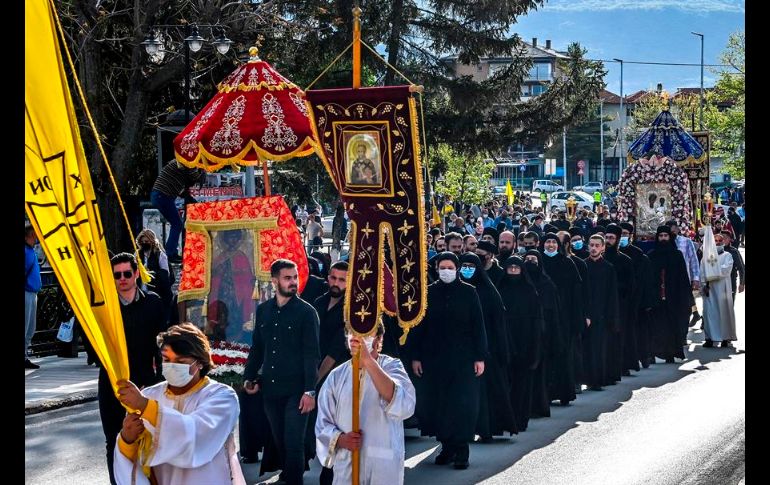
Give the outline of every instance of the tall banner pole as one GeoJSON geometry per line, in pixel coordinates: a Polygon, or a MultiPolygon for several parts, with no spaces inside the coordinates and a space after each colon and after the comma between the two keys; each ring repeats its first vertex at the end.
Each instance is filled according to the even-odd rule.
{"type": "MultiPolygon", "coordinates": [[[[352,77],[353,75],[352,88],[357,89],[361,87],[361,61],[360,57],[361,47],[361,33],[360,16],[362,12],[357,4],[353,9],[354,24],[353,29],[352,62],[352,77]]],[[[359,352],[355,352],[352,356],[352,371],[353,375],[352,400],[352,432],[360,432],[359,414],[360,392],[360,369],[359,352]]],[[[352,468],[351,481],[352,485],[359,485],[360,463],[360,450],[353,450],[352,455],[352,468]]]]}

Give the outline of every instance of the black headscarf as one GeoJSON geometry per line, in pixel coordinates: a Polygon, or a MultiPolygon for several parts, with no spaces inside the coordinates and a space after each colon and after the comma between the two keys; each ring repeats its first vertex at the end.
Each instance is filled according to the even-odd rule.
{"type": "Polygon", "coordinates": [[[543,257],[539,250],[531,249],[526,251],[524,255],[524,264],[527,269],[529,275],[531,279],[535,285],[537,287],[543,277],[548,277],[545,274],[543,267],[543,257]],[[537,265],[531,262],[526,262],[526,256],[535,256],[538,261],[537,265]]]}
{"type": "MultiPolygon", "coordinates": [[[[515,255],[507,258],[503,263],[503,267],[505,274],[500,285],[500,293],[507,305],[507,309],[511,303],[505,295],[519,290],[532,291],[536,296],[535,286],[530,276],[522,258],[519,256],[515,255]],[[511,275],[507,273],[507,268],[511,266],[518,266],[521,270],[520,275],[511,275]]],[[[520,298],[516,297],[517,301],[520,298]]]]}
{"type": "Polygon", "coordinates": [[[435,256],[435,267],[437,271],[438,269],[439,263],[444,260],[449,260],[453,261],[458,270],[460,266],[458,256],[453,253],[449,251],[445,251],[435,256]]]}

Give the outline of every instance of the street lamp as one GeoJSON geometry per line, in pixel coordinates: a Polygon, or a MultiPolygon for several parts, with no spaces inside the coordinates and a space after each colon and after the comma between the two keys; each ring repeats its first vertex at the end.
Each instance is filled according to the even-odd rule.
{"type": "Polygon", "coordinates": [[[622,137],[624,133],[625,129],[625,125],[626,119],[624,109],[623,81],[623,59],[614,58],[613,60],[620,63],[620,111],[619,115],[621,119],[621,123],[620,130],[621,134],[620,143],[620,153],[618,163],[619,170],[618,174],[619,178],[622,171],[622,161],[624,154],[622,137]]]}
{"type": "Polygon", "coordinates": [[[704,130],[703,123],[703,117],[704,95],[704,34],[695,32],[690,33],[700,37],[701,43],[701,66],[700,89],[700,99],[699,122],[700,130],[704,130]]]}
{"type": "MultiPolygon", "coordinates": [[[[190,79],[191,69],[190,52],[197,52],[201,50],[206,40],[199,32],[199,25],[187,24],[184,28],[185,74],[185,121],[190,122],[190,79]]],[[[162,61],[165,54],[163,36],[160,29],[179,29],[180,25],[153,25],[141,45],[145,47],[147,53],[154,62],[158,63],[162,61]]],[[[224,30],[221,26],[204,24],[200,26],[210,28],[213,34],[217,36],[211,43],[219,54],[224,55],[228,52],[232,41],[226,37],[224,30]]]]}

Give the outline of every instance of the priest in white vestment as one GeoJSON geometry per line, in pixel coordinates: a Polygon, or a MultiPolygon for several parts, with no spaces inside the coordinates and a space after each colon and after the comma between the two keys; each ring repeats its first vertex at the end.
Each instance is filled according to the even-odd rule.
{"type": "Polygon", "coordinates": [[[194,484],[221,485],[246,485],[237,457],[233,435],[239,412],[237,395],[231,387],[210,379],[205,375],[213,366],[207,337],[193,324],[174,325],[159,335],[165,381],[140,391],[132,382],[123,380],[119,382],[119,400],[130,408],[141,411],[141,415],[127,414],[115,448],[115,477],[118,485],[148,485],[155,482],[159,485],[194,484]]]}
{"type": "Polygon", "coordinates": [[[349,343],[352,353],[360,348],[360,433],[352,433],[352,364],[350,360],[331,371],[318,396],[318,415],[315,425],[317,455],[322,465],[333,468],[335,485],[351,484],[352,449],[360,449],[360,465],[359,484],[364,485],[401,485],[404,481],[404,439],[403,422],[414,414],[416,399],[415,389],[400,360],[379,353],[384,333],[384,326],[380,323],[375,337],[359,338],[350,336],[349,343]]]}
{"type": "Polygon", "coordinates": [[[714,239],[716,252],[711,252],[704,243],[703,257],[701,261],[701,292],[703,296],[703,326],[705,334],[704,347],[713,347],[713,342],[722,342],[722,347],[729,347],[729,342],[737,340],[731,281],[731,273],[733,265],[733,259],[731,254],[724,250],[724,241],[721,234],[715,234],[714,239]]]}

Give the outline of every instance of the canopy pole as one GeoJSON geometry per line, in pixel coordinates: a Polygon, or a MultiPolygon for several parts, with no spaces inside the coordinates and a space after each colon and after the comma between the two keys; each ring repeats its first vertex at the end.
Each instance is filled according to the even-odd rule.
{"type": "Polygon", "coordinates": [[[352,62],[353,78],[353,88],[357,89],[361,87],[361,62],[360,60],[361,46],[360,16],[363,11],[357,6],[352,9],[354,18],[353,25],[353,47],[352,54],[353,58],[352,62]]]}
{"type": "Polygon", "coordinates": [[[270,181],[269,177],[268,170],[267,160],[262,160],[263,174],[264,196],[266,197],[271,195],[270,181]]]}

